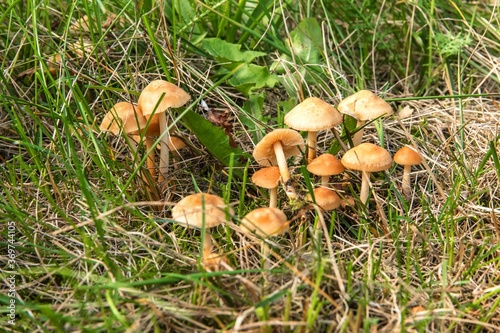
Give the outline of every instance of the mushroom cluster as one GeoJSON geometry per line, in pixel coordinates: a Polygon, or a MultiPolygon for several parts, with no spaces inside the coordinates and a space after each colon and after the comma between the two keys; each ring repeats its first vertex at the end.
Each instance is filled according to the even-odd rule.
{"type": "MultiPolygon", "coordinates": [[[[372,142],[362,142],[362,133],[367,121],[390,115],[394,112],[388,103],[368,90],[363,90],[344,99],[335,107],[317,97],[310,97],[298,104],[284,116],[284,122],[290,128],[280,128],[270,131],[255,145],[252,155],[261,168],[253,173],[251,180],[257,186],[269,190],[269,207],[257,207],[239,219],[241,234],[261,238],[264,268],[269,268],[268,247],[265,239],[283,234],[290,224],[279,201],[280,184],[293,209],[295,203],[313,202],[324,211],[335,210],[349,200],[330,179],[343,174],[346,169],[361,172],[359,202],[367,207],[369,201],[371,184],[371,173],[385,171],[392,167],[394,161],[404,166],[402,193],[408,198],[410,194],[410,167],[423,161],[415,148],[407,146],[400,149],[393,157],[386,149],[372,142]],[[357,118],[357,129],[350,149],[345,148],[341,158],[320,149],[317,144],[318,132],[331,130],[337,139],[342,141],[335,127],[343,123],[342,113],[357,118]],[[302,194],[295,181],[299,176],[290,171],[290,159],[303,163],[300,170],[310,172],[312,183],[307,186],[312,191],[302,194]]],[[[114,105],[104,118],[100,128],[116,135],[122,135],[130,144],[135,155],[137,151],[137,144],[144,143],[147,156],[147,166],[151,176],[161,181],[167,179],[170,151],[176,152],[184,143],[169,134],[166,110],[173,108],[178,108],[186,104],[191,97],[184,90],[166,81],[157,80],[150,83],[141,93],[137,104],[130,102],[121,102],[114,105]],[[159,167],[155,161],[155,141],[160,143],[159,167]]],[[[202,265],[208,269],[217,269],[225,260],[224,254],[213,253],[214,243],[208,230],[226,222],[234,217],[234,211],[221,197],[207,193],[197,193],[181,198],[170,211],[172,220],[186,227],[202,230],[202,265]]],[[[342,142],[341,147],[348,147],[342,142]]]]}
{"type": "MultiPolygon", "coordinates": [[[[318,97],[310,97],[298,104],[285,115],[284,122],[289,128],[276,129],[267,134],[255,147],[253,155],[258,164],[267,168],[274,166],[278,168],[280,173],[279,181],[282,185],[287,196],[291,202],[300,198],[295,187],[287,162],[289,158],[304,156],[305,163],[308,171],[313,175],[321,177],[321,182],[313,191],[305,196],[306,201],[313,201],[325,210],[336,209],[342,202],[341,196],[328,184],[330,176],[342,174],[345,169],[361,172],[361,186],[359,197],[361,203],[367,205],[371,186],[370,173],[388,170],[393,164],[393,159],[389,152],[382,147],[370,142],[363,142],[363,133],[367,121],[372,121],[394,114],[391,106],[384,100],[369,90],[361,90],[352,95],[345,98],[335,107],[318,97]],[[344,148],[345,152],[340,160],[335,156],[326,152],[320,152],[318,157],[317,135],[318,131],[333,130],[336,138],[341,141],[335,127],[343,122],[342,113],[357,119],[357,127],[352,138],[352,148],[344,148]],[[305,141],[299,131],[307,132],[305,141]]],[[[406,165],[402,185],[402,191],[405,196],[409,197],[409,165],[418,162],[419,156],[408,162],[401,155],[408,154],[408,150],[404,149],[396,154],[395,163],[406,165]]],[[[276,207],[277,195],[276,179],[272,179],[272,184],[260,185],[260,174],[265,172],[263,168],[255,173],[254,184],[270,189],[270,207],[276,207]]],[[[342,147],[346,147],[344,143],[340,142],[342,147]]],[[[416,154],[414,148],[412,152],[416,154]]]]}
{"type": "Polygon", "coordinates": [[[137,104],[130,102],[117,102],[105,116],[100,126],[100,130],[110,132],[115,135],[123,134],[134,151],[134,156],[137,152],[137,143],[144,143],[147,156],[147,167],[150,174],[154,180],[158,169],[158,182],[164,181],[167,177],[169,166],[169,151],[173,150],[177,151],[183,147],[183,142],[179,142],[177,138],[171,137],[168,130],[167,111],[171,108],[178,108],[184,106],[190,99],[190,95],[182,89],[172,83],[162,80],[154,80],[148,84],[140,94],[137,104]],[[156,139],[161,139],[159,165],[156,164],[155,149],[154,143],[156,139]]]}

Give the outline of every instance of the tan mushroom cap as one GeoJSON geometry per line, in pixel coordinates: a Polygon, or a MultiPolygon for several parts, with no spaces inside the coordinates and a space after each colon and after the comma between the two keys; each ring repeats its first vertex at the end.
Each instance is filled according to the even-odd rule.
{"type": "MultiPolygon", "coordinates": [[[[226,221],[226,205],[221,197],[206,193],[197,193],[195,194],[189,195],[180,200],[172,209],[172,219],[179,223],[191,228],[202,228],[203,224],[203,219],[205,219],[205,228],[212,228],[226,221]]],[[[229,214],[234,214],[233,210],[229,207],[229,214]]]]}
{"type": "Polygon", "coordinates": [[[108,112],[105,116],[100,126],[101,131],[108,131],[116,135],[117,135],[122,131],[127,134],[139,134],[141,130],[146,127],[147,121],[140,111],[138,106],[129,102],[117,102],[108,112]]]}
{"type": "MultiPolygon", "coordinates": [[[[342,200],[336,192],[330,189],[322,187],[317,187],[319,188],[314,189],[314,197],[317,205],[326,211],[332,210],[337,208],[342,204],[342,200]]],[[[305,200],[312,202],[312,199],[309,193],[305,200]]]]}
{"type": "Polygon", "coordinates": [[[307,166],[307,170],[313,174],[319,176],[326,176],[337,175],[345,171],[344,165],[332,154],[324,153],[316,158],[309,164],[307,166]]]}
{"type": "Polygon", "coordinates": [[[279,167],[275,166],[266,167],[261,169],[257,171],[253,174],[251,179],[254,184],[260,187],[268,189],[272,189],[278,186],[280,175],[279,167]]]}
{"type": "Polygon", "coordinates": [[[315,97],[309,97],[299,104],[297,105],[285,115],[284,122],[291,128],[301,131],[320,131],[329,129],[341,123],[343,119],[341,114],[331,105],[319,98],[315,97]]]}
{"type": "Polygon", "coordinates": [[[246,234],[254,233],[259,236],[264,238],[284,233],[288,228],[287,216],[279,209],[271,207],[266,207],[264,208],[257,208],[248,213],[241,221],[241,225],[242,231],[246,234]]]}
{"type": "Polygon", "coordinates": [[[401,148],[395,153],[394,158],[394,162],[400,165],[416,165],[420,164],[424,161],[423,160],[419,153],[413,148],[409,146],[404,146],[401,148]]]}
{"type": "Polygon", "coordinates": [[[361,90],[354,94],[347,97],[339,103],[337,107],[338,111],[351,116],[361,121],[372,120],[384,115],[392,115],[393,111],[390,105],[384,100],[372,92],[367,90],[361,90]]]}
{"type": "Polygon", "coordinates": [[[342,157],[341,161],[345,168],[354,170],[370,172],[376,172],[389,169],[393,163],[392,158],[388,151],[381,147],[371,143],[361,143],[361,144],[347,151],[342,157]]]}
{"type": "Polygon", "coordinates": [[[164,112],[169,108],[177,108],[182,106],[188,102],[190,98],[190,95],[177,86],[167,81],[161,80],[156,80],[149,83],[139,96],[138,104],[140,107],[144,116],[146,117],[150,115],[154,112],[156,114],[164,112]]]}
{"type": "Polygon", "coordinates": [[[170,150],[173,151],[177,151],[182,149],[186,147],[186,145],[184,141],[178,137],[174,136],[170,136],[169,139],[168,145],[170,150]]]}
{"type": "Polygon", "coordinates": [[[291,129],[276,129],[265,135],[259,143],[255,146],[253,154],[254,159],[262,166],[269,166],[276,165],[277,161],[274,148],[273,146],[275,142],[280,141],[286,158],[293,156],[298,156],[304,148],[304,141],[299,132],[291,129]]]}

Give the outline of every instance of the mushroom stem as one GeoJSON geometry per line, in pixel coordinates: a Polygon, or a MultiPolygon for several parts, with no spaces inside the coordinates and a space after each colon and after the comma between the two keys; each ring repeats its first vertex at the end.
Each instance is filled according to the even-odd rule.
{"type": "Polygon", "coordinates": [[[277,140],[273,145],[274,150],[281,177],[281,180],[285,188],[285,191],[289,199],[296,199],[297,195],[293,185],[291,181],[286,159],[281,142],[277,140]]]}
{"type": "Polygon", "coordinates": [[[168,145],[169,139],[169,135],[167,121],[167,117],[165,113],[159,115],[159,121],[161,140],[160,161],[159,166],[159,170],[158,181],[164,181],[168,172],[169,164],[169,149],[168,145]]]}
{"type": "Polygon", "coordinates": [[[205,228],[205,235],[203,241],[202,259],[206,258],[211,254],[213,246],[213,243],[211,239],[211,234],[205,228]]]}
{"type": "Polygon", "coordinates": [[[411,165],[404,165],[404,168],[402,182],[402,189],[403,193],[407,198],[409,197],[411,192],[410,183],[410,177],[411,165]]]}
{"type": "Polygon", "coordinates": [[[370,179],[369,181],[370,176],[370,172],[362,171],[362,182],[361,186],[360,195],[359,197],[361,202],[366,205],[369,194],[370,184],[370,179]]]}
{"type": "Polygon", "coordinates": [[[156,172],[156,167],[154,159],[155,154],[153,146],[154,142],[153,138],[147,137],[145,139],[145,143],[146,153],[148,157],[147,160],[147,167],[150,174],[153,179],[154,179],[156,172]]]}
{"type": "Polygon", "coordinates": [[[308,152],[307,157],[307,164],[311,163],[315,158],[316,157],[317,137],[317,132],[315,131],[309,131],[307,137],[308,152]]]}
{"type": "Polygon", "coordinates": [[[328,175],[324,176],[321,176],[321,185],[325,187],[327,187],[327,185],[329,181],[330,176],[328,175]]]}
{"type": "Polygon", "coordinates": [[[362,141],[362,137],[363,137],[365,121],[358,120],[356,125],[358,129],[358,131],[354,134],[353,139],[353,146],[355,146],[359,145],[362,141]]]}
{"type": "Polygon", "coordinates": [[[136,160],[137,156],[137,148],[138,144],[133,135],[124,135],[124,138],[128,145],[131,150],[131,153],[133,160],[136,160]]]}
{"type": "Polygon", "coordinates": [[[269,246],[266,242],[264,238],[261,242],[261,251],[263,259],[263,267],[265,271],[269,270],[270,268],[270,261],[268,260],[269,254],[269,246]]]}
{"type": "Polygon", "coordinates": [[[277,208],[277,197],[278,187],[273,187],[275,188],[270,189],[269,207],[276,208],[277,208]]]}

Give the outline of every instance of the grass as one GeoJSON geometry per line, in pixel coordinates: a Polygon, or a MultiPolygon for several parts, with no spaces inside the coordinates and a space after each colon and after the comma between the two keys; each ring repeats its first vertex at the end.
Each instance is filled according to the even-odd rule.
{"type": "MultiPolygon", "coordinates": [[[[4,332],[206,332],[218,331],[305,332],[469,332],[498,331],[500,327],[500,214],[499,109],[499,8],[492,2],[465,3],[439,0],[415,2],[352,1],[219,1],[80,1],[72,3],[45,0],[0,2],[0,179],[2,292],[0,299],[4,332]],[[334,105],[358,89],[372,89],[391,103],[397,115],[366,126],[365,141],[380,143],[392,154],[404,144],[416,145],[427,163],[412,170],[412,196],[407,201],[401,193],[401,166],[371,176],[373,188],[368,208],[358,204],[328,213],[289,205],[281,189],[279,203],[291,222],[289,234],[268,240],[271,250],[271,272],[264,272],[259,240],[242,237],[237,224],[252,209],[267,205],[267,191],[254,187],[249,178],[259,166],[248,156],[262,136],[273,128],[283,127],[283,115],[305,97],[317,96],[334,105]],[[192,95],[191,104],[172,115],[171,129],[189,145],[173,163],[169,185],[151,195],[141,175],[146,161],[140,154],[132,158],[124,139],[100,133],[98,126],[105,113],[118,101],[135,101],[148,82],[160,78],[176,83],[192,95]],[[205,271],[200,262],[201,233],[170,222],[171,205],[197,189],[218,194],[234,206],[233,220],[211,232],[219,251],[227,256],[229,266],[219,271],[205,271]],[[196,116],[208,114],[197,106],[202,97],[215,112],[222,128],[196,116]],[[238,147],[231,148],[223,130],[228,130],[238,147]],[[383,236],[381,225],[386,224],[391,232],[383,236]]],[[[347,179],[334,179],[333,186],[344,196],[356,196],[361,176],[349,171],[347,179]]],[[[312,188],[302,160],[290,161],[299,192],[304,195],[312,188]]],[[[332,132],[318,135],[318,150],[343,154],[332,132]]],[[[354,124],[348,119],[339,129],[346,143],[354,124]]]]}

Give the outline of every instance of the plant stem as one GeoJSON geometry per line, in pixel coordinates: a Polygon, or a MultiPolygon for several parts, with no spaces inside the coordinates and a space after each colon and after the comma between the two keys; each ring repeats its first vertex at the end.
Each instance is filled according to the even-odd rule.
{"type": "Polygon", "coordinates": [[[167,121],[167,117],[165,113],[164,113],[159,116],[159,120],[161,140],[160,161],[159,166],[159,170],[158,181],[164,181],[167,176],[169,165],[169,146],[168,148],[169,137],[167,121]]]}
{"type": "Polygon", "coordinates": [[[409,165],[404,165],[404,169],[402,181],[402,191],[406,198],[409,198],[411,190],[410,185],[410,176],[411,166],[409,165]]]}
{"type": "Polygon", "coordinates": [[[288,197],[293,200],[297,198],[297,194],[291,181],[286,159],[281,142],[278,141],[273,144],[273,146],[275,153],[278,166],[280,171],[281,179],[285,189],[285,191],[288,197]]]}
{"type": "Polygon", "coordinates": [[[315,131],[310,131],[308,132],[307,141],[308,149],[307,160],[307,164],[311,163],[315,158],[316,157],[317,137],[317,132],[315,131]]]}
{"type": "Polygon", "coordinates": [[[359,197],[361,202],[366,205],[369,194],[370,184],[370,179],[369,181],[370,176],[370,172],[362,171],[362,183],[360,193],[360,197],[359,197]]]}
{"type": "Polygon", "coordinates": [[[359,145],[362,141],[364,130],[363,125],[364,127],[365,121],[358,120],[357,123],[357,125],[358,131],[354,134],[353,139],[353,145],[355,146],[359,145]]]}
{"type": "Polygon", "coordinates": [[[277,206],[277,195],[278,187],[273,187],[275,188],[270,189],[270,196],[269,203],[269,207],[274,208],[278,207],[277,206]]]}
{"type": "Polygon", "coordinates": [[[148,156],[147,161],[147,167],[150,174],[153,179],[155,178],[156,170],[156,165],[154,160],[155,153],[153,147],[154,141],[152,138],[146,137],[145,140],[145,144],[146,152],[148,156]]]}

